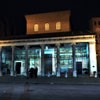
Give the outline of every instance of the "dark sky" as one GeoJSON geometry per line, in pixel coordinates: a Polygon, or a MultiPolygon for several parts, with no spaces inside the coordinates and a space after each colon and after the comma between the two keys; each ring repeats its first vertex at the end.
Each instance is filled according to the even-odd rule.
{"type": "Polygon", "coordinates": [[[71,21],[72,29],[75,30],[88,30],[89,26],[89,22],[90,18],[95,17],[100,17],[100,0],[1,0],[0,3],[0,16],[23,16],[28,14],[44,12],[56,11],[63,10],[71,10],[71,21]]]}

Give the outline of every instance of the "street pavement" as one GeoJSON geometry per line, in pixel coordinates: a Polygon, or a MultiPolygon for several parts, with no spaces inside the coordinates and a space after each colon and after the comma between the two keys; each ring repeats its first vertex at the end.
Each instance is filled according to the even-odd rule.
{"type": "Polygon", "coordinates": [[[25,77],[15,77],[3,76],[5,77],[0,77],[0,100],[79,100],[100,100],[100,78],[81,77],[73,78],[72,77],[68,78],[60,77],[61,78],[53,77],[44,77],[32,78],[32,79],[25,77]]]}
{"type": "Polygon", "coordinates": [[[79,77],[75,78],[71,77],[66,78],[64,77],[44,77],[32,78],[28,78],[24,76],[15,76],[17,77],[13,76],[14,77],[8,76],[3,76],[1,77],[0,78],[0,83],[23,83],[38,84],[64,84],[68,85],[69,83],[69,85],[74,84],[72,85],[79,84],[84,84],[82,85],[87,84],[91,84],[100,85],[100,78],[88,77],[79,77]]]}
{"type": "Polygon", "coordinates": [[[18,84],[14,83],[10,84],[12,83],[1,83],[0,86],[0,100],[100,100],[100,85],[68,85],[60,84],[62,85],[58,84],[39,84],[21,83],[18,84]]]}

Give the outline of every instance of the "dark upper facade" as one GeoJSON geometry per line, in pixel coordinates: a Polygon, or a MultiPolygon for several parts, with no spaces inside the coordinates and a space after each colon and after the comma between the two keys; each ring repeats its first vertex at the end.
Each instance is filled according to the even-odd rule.
{"type": "Polygon", "coordinates": [[[26,33],[26,20],[24,16],[4,16],[0,17],[0,38],[5,37],[14,36],[18,35],[16,36],[21,35],[25,35],[26,33]]]}
{"type": "Polygon", "coordinates": [[[90,21],[90,30],[93,32],[100,33],[100,17],[93,17],[90,21]]]}
{"type": "Polygon", "coordinates": [[[94,32],[96,36],[96,45],[97,55],[100,56],[100,17],[93,17],[90,21],[90,28],[91,32],[94,32]]]}
{"type": "Polygon", "coordinates": [[[29,35],[30,34],[34,34],[32,33],[36,34],[45,33],[62,32],[69,32],[71,31],[70,18],[70,11],[66,11],[66,10],[64,11],[59,11],[46,13],[36,14],[29,15],[23,16],[6,16],[0,17],[0,38],[10,37],[17,36],[23,36],[27,34],[29,35]]]}
{"type": "Polygon", "coordinates": [[[73,35],[77,35],[90,34],[86,32],[82,33],[84,32],[79,33],[81,32],[71,32],[72,28],[71,30],[71,12],[67,10],[65,10],[63,11],[50,12],[46,13],[34,14],[23,16],[6,16],[0,17],[0,39],[9,39],[20,38],[18,39],[23,38],[35,38],[53,36],[62,36],[67,35],[65,36],[69,35],[67,36],[73,35]],[[44,34],[41,33],[46,33],[44,34]],[[50,33],[55,33],[53,34],[50,33]]]}

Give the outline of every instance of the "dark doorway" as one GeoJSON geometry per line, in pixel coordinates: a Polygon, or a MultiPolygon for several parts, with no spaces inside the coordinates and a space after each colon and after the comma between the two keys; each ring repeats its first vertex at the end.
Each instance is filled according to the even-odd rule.
{"type": "Polygon", "coordinates": [[[52,74],[52,54],[44,54],[44,69],[45,75],[47,75],[49,74],[47,73],[52,74]]]}
{"type": "Polygon", "coordinates": [[[76,65],[77,75],[82,75],[82,62],[76,62],[76,65]]]}
{"type": "Polygon", "coordinates": [[[16,74],[20,74],[21,70],[21,62],[16,62],[16,74]]]}

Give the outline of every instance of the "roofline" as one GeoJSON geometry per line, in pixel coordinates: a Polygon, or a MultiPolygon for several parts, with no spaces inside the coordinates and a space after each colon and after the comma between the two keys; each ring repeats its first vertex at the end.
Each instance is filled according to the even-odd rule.
{"type": "Polygon", "coordinates": [[[55,13],[62,12],[67,12],[70,16],[71,14],[71,10],[61,10],[57,11],[51,11],[45,12],[33,13],[25,15],[25,17],[36,15],[43,14],[55,13]]]}
{"type": "Polygon", "coordinates": [[[70,36],[76,36],[89,35],[95,35],[95,33],[85,32],[52,32],[54,33],[49,33],[39,34],[25,35],[21,35],[17,36],[19,35],[15,36],[12,36],[0,37],[0,40],[9,40],[22,39],[35,39],[42,38],[46,38],[50,37],[48,38],[57,37],[70,36]]]}

